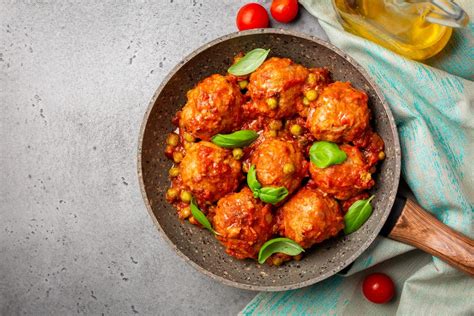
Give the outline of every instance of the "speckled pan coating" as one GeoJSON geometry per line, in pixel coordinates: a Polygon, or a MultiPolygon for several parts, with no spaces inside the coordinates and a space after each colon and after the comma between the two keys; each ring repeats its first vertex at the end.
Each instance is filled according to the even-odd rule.
{"type": "Polygon", "coordinates": [[[142,193],[147,207],[152,218],[162,235],[178,253],[182,257],[199,271],[227,285],[246,289],[262,291],[279,291],[299,288],[310,285],[327,278],[338,272],[355,260],[373,241],[382,227],[392,207],[398,186],[400,170],[400,148],[394,119],[380,91],[362,68],[351,58],[330,44],[310,36],[274,29],[260,29],[230,34],[217,39],[198,49],[178,64],[164,80],[153,97],[144,118],[141,130],[138,151],[138,174],[142,193]],[[171,119],[178,109],[185,104],[186,92],[202,79],[214,73],[225,73],[233,56],[239,52],[245,52],[258,47],[271,49],[270,56],[288,57],[308,67],[328,67],[334,80],[349,81],[357,88],[365,90],[369,96],[369,105],[373,113],[373,123],[377,131],[385,141],[386,157],[376,176],[376,187],[372,190],[376,196],[373,201],[374,213],[362,228],[348,236],[341,236],[318,245],[306,253],[303,260],[290,262],[279,267],[273,267],[262,265],[250,260],[241,261],[228,256],[214,237],[206,230],[198,228],[186,222],[181,222],[177,217],[175,209],[166,202],[164,195],[169,186],[168,173],[171,163],[163,154],[167,134],[174,129],[171,119]]]}

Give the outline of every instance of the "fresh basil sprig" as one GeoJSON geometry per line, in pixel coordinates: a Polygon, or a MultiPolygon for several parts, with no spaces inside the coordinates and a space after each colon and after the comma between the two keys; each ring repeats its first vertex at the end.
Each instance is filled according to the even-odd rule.
{"type": "Polygon", "coordinates": [[[247,177],[247,183],[253,194],[255,198],[259,198],[262,201],[266,203],[276,204],[281,201],[285,199],[289,192],[285,187],[262,187],[257,178],[256,174],[255,165],[251,165],[248,172],[247,177]]]}
{"type": "Polygon", "coordinates": [[[372,195],[369,199],[359,200],[352,204],[347,212],[344,217],[345,226],[344,229],[344,233],[347,235],[352,233],[356,231],[365,223],[372,213],[373,208],[370,202],[376,196],[372,195]]]}
{"type": "Polygon", "coordinates": [[[324,141],[314,142],[309,151],[310,161],[320,168],[325,168],[332,165],[336,164],[340,164],[347,159],[347,154],[339,148],[337,144],[330,142],[324,141]]]}
{"type": "Polygon", "coordinates": [[[289,192],[288,191],[285,187],[264,187],[260,189],[259,195],[259,199],[266,203],[276,204],[284,199],[285,199],[289,192]]]}
{"type": "Polygon", "coordinates": [[[249,187],[253,193],[255,198],[258,198],[259,192],[262,186],[261,185],[257,179],[256,174],[255,165],[251,165],[248,172],[247,177],[247,183],[249,187]]]}
{"type": "Polygon", "coordinates": [[[305,251],[299,244],[292,240],[288,238],[279,238],[275,238],[268,241],[264,243],[259,252],[258,257],[258,263],[263,264],[273,253],[283,253],[291,256],[295,256],[305,251]]]}
{"type": "Polygon", "coordinates": [[[261,48],[256,48],[248,53],[238,61],[231,66],[228,70],[229,73],[237,76],[241,76],[246,75],[254,71],[264,62],[270,51],[270,49],[266,50],[261,48]]]}
{"type": "Polygon", "coordinates": [[[203,212],[200,210],[195,201],[193,197],[190,206],[191,212],[193,216],[203,227],[207,229],[215,235],[220,235],[219,233],[214,230],[211,224],[203,212]]]}
{"type": "Polygon", "coordinates": [[[250,145],[254,140],[258,138],[259,134],[252,130],[242,130],[229,134],[218,134],[212,137],[211,141],[215,144],[221,147],[226,148],[235,148],[244,147],[250,145]]]}

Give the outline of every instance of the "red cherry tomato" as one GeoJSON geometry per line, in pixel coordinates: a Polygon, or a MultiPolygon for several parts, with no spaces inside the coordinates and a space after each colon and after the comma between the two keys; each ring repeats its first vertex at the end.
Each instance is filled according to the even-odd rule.
{"type": "Polygon", "coordinates": [[[274,19],[280,22],[285,23],[291,22],[296,16],[298,12],[298,0],[274,0],[272,3],[270,12],[274,19]]]}
{"type": "Polygon", "coordinates": [[[250,3],[241,7],[237,15],[236,22],[237,26],[240,31],[249,29],[260,28],[264,28],[268,27],[269,23],[269,17],[267,12],[264,7],[259,4],[255,3],[250,3]]]}
{"type": "Polygon", "coordinates": [[[370,301],[374,303],[381,304],[385,303],[391,300],[395,294],[395,286],[391,278],[385,274],[381,273],[375,273],[369,275],[364,279],[363,284],[363,292],[366,298],[370,301]]]}

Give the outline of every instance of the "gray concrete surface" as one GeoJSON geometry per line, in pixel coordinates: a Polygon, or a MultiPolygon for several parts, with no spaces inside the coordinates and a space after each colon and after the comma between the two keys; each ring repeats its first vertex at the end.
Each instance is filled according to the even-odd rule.
{"type": "MultiPolygon", "coordinates": [[[[136,151],[139,127],[148,102],[162,79],[179,60],[204,43],[221,35],[235,31],[234,18],[237,10],[245,1],[226,0],[111,1],[69,0],[0,0],[0,217],[0,315],[136,314],[217,315],[236,314],[256,293],[226,287],[199,274],[180,259],[160,237],[145,208],[139,191],[136,170],[136,151]]],[[[314,18],[303,12],[298,22],[285,27],[319,36],[323,34],[314,18]]]]}

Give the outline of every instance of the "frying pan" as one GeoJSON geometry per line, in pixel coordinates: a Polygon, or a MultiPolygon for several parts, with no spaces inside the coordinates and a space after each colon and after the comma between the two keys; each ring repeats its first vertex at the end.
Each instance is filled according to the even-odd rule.
{"type": "Polygon", "coordinates": [[[141,190],[149,213],[164,238],[178,254],[199,271],[225,284],[240,288],[262,291],[279,291],[299,288],[313,284],[333,275],[349,265],[372,243],[383,227],[386,235],[390,238],[413,245],[442,259],[472,275],[474,271],[474,248],[472,240],[455,232],[431,216],[413,201],[397,196],[400,174],[400,146],[394,118],[378,87],[361,67],[350,57],[332,45],[313,37],[277,29],[260,29],[226,35],[203,46],[188,56],[176,66],[164,80],[155,93],[146,112],[140,135],[138,153],[138,172],[141,190]],[[271,49],[270,56],[287,57],[308,67],[328,67],[334,80],[349,81],[357,88],[366,91],[369,97],[369,106],[373,114],[372,125],[385,141],[386,159],[381,163],[375,176],[376,184],[372,191],[374,212],[367,222],[357,231],[347,236],[339,236],[314,246],[301,261],[293,261],[278,267],[263,265],[251,260],[238,260],[228,256],[215,238],[206,230],[179,220],[173,207],[165,201],[165,193],[170,184],[167,171],[172,163],[163,155],[167,134],[176,128],[171,124],[171,117],[186,103],[186,92],[202,79],[214,73],[225,73],[234,55],[251,50],[258,47],[271,49]]]}

